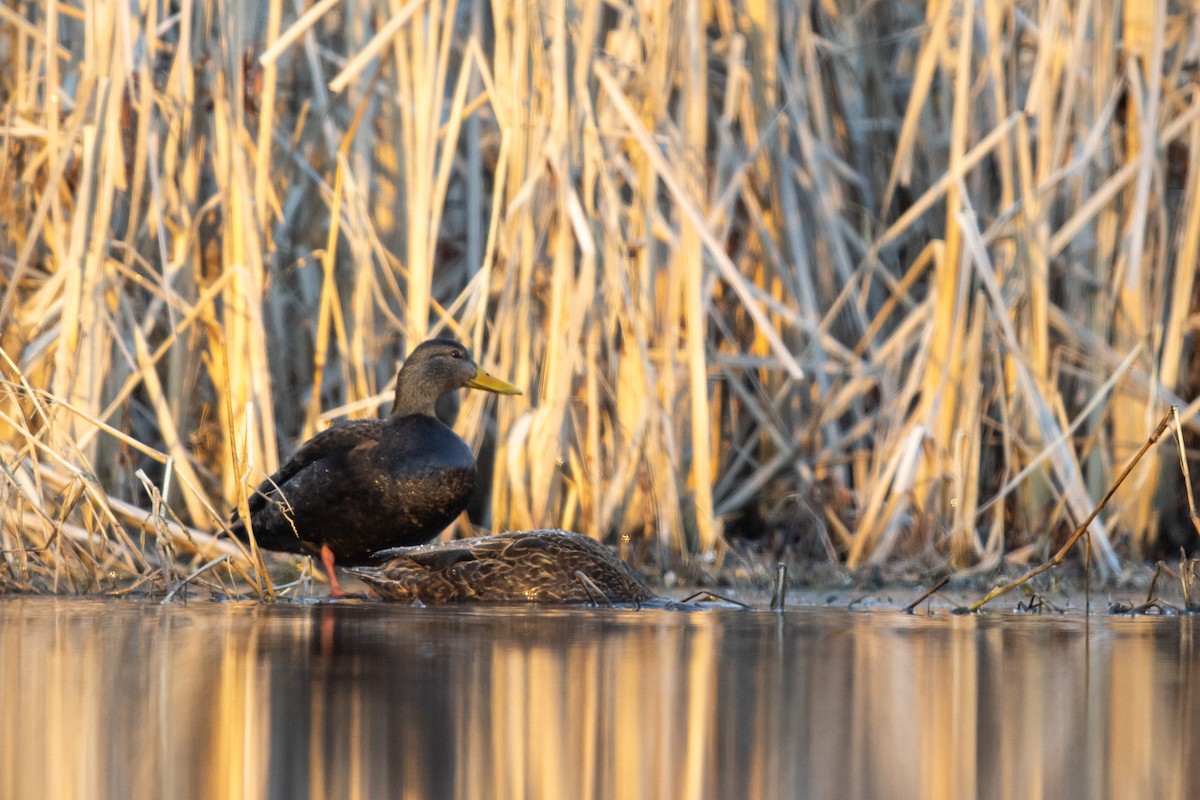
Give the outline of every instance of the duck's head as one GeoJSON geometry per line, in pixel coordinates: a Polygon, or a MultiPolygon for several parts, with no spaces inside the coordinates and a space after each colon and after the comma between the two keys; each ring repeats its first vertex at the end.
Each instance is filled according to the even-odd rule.
{"type": "Polygon", "coordinates": [[[459,342],[448,339],[433,339],[424,342],[414,349],[403,365],[397,377],[395,402],[391,413],[393,417],[418,413],[435,416],[434,405],[442,395],[461,388],[473,388],[501,394],[522,394],[520,389],[487,373],[476,364],[469,350],[459,342]]]}

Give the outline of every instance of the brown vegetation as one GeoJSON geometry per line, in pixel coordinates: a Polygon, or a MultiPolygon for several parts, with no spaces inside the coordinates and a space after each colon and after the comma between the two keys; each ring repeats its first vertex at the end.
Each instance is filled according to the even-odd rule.
{"type": "MultiPolygon", "coordinates": [[[[46,2],[0,6],[0,548],[0,586],[95,590],[132,576],[169,585],[214,557],[256,582],[262,575],[227,540],[206,537],[283,453],[333,418],[375,414],[402,355],[431,333],[464,339],[488,368],[528,390],[492,413],[467,396],[457,427],[478,448],[493,488],[475,520],[496,529],[560,526],[618,540],[627,551],[677,569],[754,533],[780,554],[792,547],[856,567],[905,559],[986,569],[1062,542],[1173,403],[1194,444],[1200,400],[1196,268],[1200,236],[1200,18],[1190,4],[1160,0],[1121,4],[941,1],[540,3],[328,0],[307,4],[46,2]]],[[[1090,529],[1102,571],[1194,534],[1175,457],[1152,452],[1090,529]]]]}

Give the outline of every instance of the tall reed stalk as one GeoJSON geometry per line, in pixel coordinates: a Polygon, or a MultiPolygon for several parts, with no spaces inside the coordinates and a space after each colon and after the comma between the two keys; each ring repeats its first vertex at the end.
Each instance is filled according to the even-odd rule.
{"type": "MultiPolygon", "coordinates": [[[[790,2],[375,0],[70,4],[53,1],[0,7],[0,342],[1,586],[84,590],[178,579],[180,561],[229,557],[203,579],[265,578],[253,560],[217,533],[251,487],[302,440],[336,417],[377,414],[402,356],[430,334],[465,339],[489,368],[528,389],[523,399],[491,407],[467,395],[457,426],[477,448],[491,488],[473,521],[494,528],[564,526],[621,543],[624,554],[694,576],[731,544],[756,539],[778,557],[819,554],[853,566],[913,561],[979,570],[1032,557],[1083,519],[1166,406],[1176,404],[1193,442],[1200,408],[1196,268],[1200,239],[1200,103],[1195,80],[1197,13],[1189,4],[978,0],[790,2]]],[[[1090,532],[1105,572],[1182,537],[1189,488],[1151,456],[1090,532]]]]}

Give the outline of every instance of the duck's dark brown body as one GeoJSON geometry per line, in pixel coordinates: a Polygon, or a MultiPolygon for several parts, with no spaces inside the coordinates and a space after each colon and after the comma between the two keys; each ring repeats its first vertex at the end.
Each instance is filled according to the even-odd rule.
{"type": "Polygon", "coordinates": [[[475,458],[463,440],[436,418],[417,414],[386,420],[360,420],[332,427],[310,440],[270,479],[263,482],[249,501],[254,533],[260,548],[317,555],[322,545],[328,546],[339,564],[366,564],[371,554],[389,547],[420,544],[431,540],[464,510],[475,487],[475,458]]]}
{"type": "Polygon", "coordinates": [[[461,602],[534,602],[550,604],[594,603],[643,603],[656,597],[636,573],[605,546],[585,535],[555,530],[538,530],[515,532],[400,549],[383,554],[392,558],[381,566],[351,569],[385,599],[419,601],[428,605],[461,602]]]}
{"type": "MultiPolygon", "coordinates": [[[[433,339],[416,347],[397,376],[395,402],[387,420],[356,420],[333,427],[309,439],[280,470],[262,483],[248,501],[255,542],[264,549],[320,555],[330,580],[331,593],[340,595],[333,564],[363,564],[376,551],[392,547],[419,544],[431,540],[465,509],[475,488],[475,457],[464,441],[435,416],[437,398],[463,387],[505,394],[519,394],[519,389],[480,370],[463,344],[451,340],[433,339]]],[[[231,529],[240,539],[248,540],[247,525],[235,515],[231,529]]]]}

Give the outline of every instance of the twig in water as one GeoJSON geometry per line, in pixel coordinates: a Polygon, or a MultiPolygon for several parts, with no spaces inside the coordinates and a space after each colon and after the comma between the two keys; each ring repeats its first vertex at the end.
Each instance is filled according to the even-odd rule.
{"type": "Polygon", "coordinates": [[[902,609],[903,613],[913,614],[916,607],[938,592],[950,582],[951,578],[947,576],[934,586],[926,591],[922,595],[907,606],[902,609]]]}
{"type": "Polygon", "coordinates": [[[1180,614],[1180,609],[1166,601],[1156,599],[1130,609],[1129,613],[1141,615],[1149,615],[1152,611],[1156,611],[1162,614],[1180,614]]]}
{"type": "Polygon", "coordinates": [[[771,601],[770,608],[773,611],[782,611],[784,606],[786,595],[786,586],[787,568],[785,563],[781,562],[777,566],[776,579],[771,601]]]}
{"type": "Polygon", "coordinates": [[[203,565],[186,577],[172,588],[164,598],[162,604],[168,604],[172,602],[177,592],[205,572],[225,561],[229,558],[228,554],[223,554],[203,565]]]}
{"type": "Polygon", "coordinates": [[[1164,416],[1152,434],[1130,460],[1088,517],[1079,525],[1063,546],[1050,560],[1015,580],[993,589],[985,596],[968,607],[968,611],[977,611],[989,602],[1023,584],[1040,574],[1061,564],[1070,550],[1085,533],[1090,525],[1148,450],[1161,438],[1172,417],[1172,412],[1168,411],[1164,416]]]}
{"type": "Polygon", "coordinates": [[[1046,609],[1058,613],[1063,613],[1063,609],[1057,606],[1046,598],[1045,596],[1035,591],[1028,590],[1028,595],[1029,599],[1028,603],[1022,601],[1017,604],[1016,611],[1025,612],[1036,614],[1040,614],[1046,609]]]}
{"type": "Polygon", "coordinates": [[[1189,559],[1183,547],[1180,548],[1180,556],[1179,577],[1181,582],[1184,607],[1188,610],[1197,610],[1191,601],[1192,588],[1194,580],[1194,570],[1198,559],[1189,559]]]}
{"type": "Polygon", "coordinates": [[[1149,586],[1145,603],[1150,604],[1155,601],[1155,593],[1157,581],[1163,571],[1164,563],[1160,559],[1156,564],[1154,572],[1149,586]]]}
{"type": "Polygon", "coordinates": [[[1085,535],[1085,616],[1090,614],[1090,574],[1091,556],[1092,552],[1091,547],[1091,536],[1089,530],[1085,535]]]}
{"type": "Polygon", "coordinates": [[[746,610],[752,610],[751,606],[745,603],[718,594],[708,590],[700,590],[686,597],[679,601],[681,603],[687,603],[702,597],[707,597],[719,601],[730,603],[738,606],[746,610]]]}

